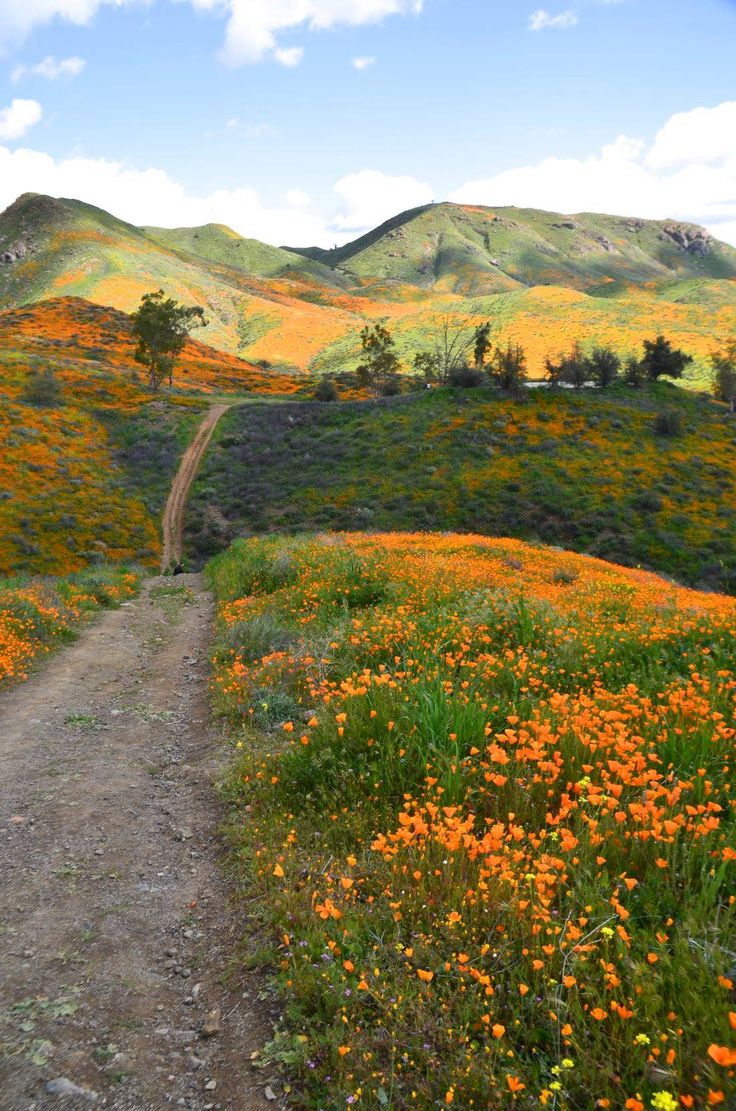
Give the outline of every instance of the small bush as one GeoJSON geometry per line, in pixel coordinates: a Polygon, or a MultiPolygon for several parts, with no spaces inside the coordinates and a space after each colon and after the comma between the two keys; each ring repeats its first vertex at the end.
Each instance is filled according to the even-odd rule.
{"type": "Polygon", "coordinates": [[[32,370],[24,386],[21,398],[25,403],[40,407],[54,408],[63,405],[63,390],[52,369],[48,367],[44,371],[32,370]]]}
{"type": "Polygon", "coordinates": [[[484,376],[481,371],[473,367],[467,365],[463,365],[452,370],[449,377],[449,386],[457,388],[473,388],[478,387],[484,382],[484,376]]]}
{"type": "Polygon", "coordinates": [[[683,415],[679,410],[669,407],[662,410],[656,414],[653,424],[654,429],[657,434],[674,437],[680,436],[683,431],[683,415]]]}
{"type": "Polygon", "coordinates": [[[313,399],[320,402],[329,403],[334,402],[339,400],[339,394],[333,378],[326,376],[321,378],[313,393],[313,399]]]}

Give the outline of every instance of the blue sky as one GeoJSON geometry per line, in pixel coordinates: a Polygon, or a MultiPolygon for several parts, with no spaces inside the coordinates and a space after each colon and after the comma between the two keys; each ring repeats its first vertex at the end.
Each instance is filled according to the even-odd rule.
{"type": "Polygon", "coordinates": [[[344,240],[409,205],[448,198],[477,203],[535,205],[566,211],[592,210],[697,220],[736,243],[736,3],[726,0],[445,0],[56,0],[0,0],[0,205],[26,189],[82,197],[137,223],[197,223],[215,219],[272,242],[331,242],[344,240]]]}

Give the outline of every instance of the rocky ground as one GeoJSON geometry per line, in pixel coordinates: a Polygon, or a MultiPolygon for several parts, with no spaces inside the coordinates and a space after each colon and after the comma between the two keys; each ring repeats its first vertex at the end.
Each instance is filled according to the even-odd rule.
{"type": "Polygon", "coordinates": [[[79,640],[44,664],[33,678],[0,696],[0,752],[3,771],[0,804],[0,936],[3,940],[0,985],[0,1107],[5,1111],[63,1111],[95,1105],[122,1111],[152,1111],[173,1107],[242,1111],[283,1103],[276,1078],[252,1068],[250,1057],[272,1034],[271,1005],[263,983],[239,970],[236,951],[248,929],[248,906],[233,900],[223,868],[217,829],[221,818],[213,783],[224,753],[208,717],[207,656],[214,607],[198,576],[148,580],[140,598],[104,615],[84,631],[79,640]]]}

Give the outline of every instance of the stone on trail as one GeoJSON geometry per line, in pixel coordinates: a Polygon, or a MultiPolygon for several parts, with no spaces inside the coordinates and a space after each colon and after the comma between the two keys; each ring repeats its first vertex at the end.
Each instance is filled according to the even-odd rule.
{"type": "Polygon", "coordinates": [[[46,1086],[46,1090],[48,1094],[55,1095],[63,1097],[67,1096],[85,1100],[91,1103],[96,1102],[99,1094],[91,1089],[82,1087],[65,1077],[61,1077],[49,1081],[46,1086]]]}

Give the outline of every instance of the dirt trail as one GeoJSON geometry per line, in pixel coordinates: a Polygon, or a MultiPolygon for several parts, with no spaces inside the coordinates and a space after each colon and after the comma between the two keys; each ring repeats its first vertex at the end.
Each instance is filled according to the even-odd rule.
{"type": "Polygon", "coordinates": [[[106,613],[27,682],[0,695],[0,932],[2,936],[2,971],[0,977],[0,1108],[4,1111],[68,1111],[93,1104],[122,1111],[152,1111],[179,1106],[196,1111],[212,1108],[246,1111],[267,1106],[264,1088],[274,1080],[249,1068],[249,1056],[272,1035],[267,1006],[258,995],[263,986],[243,976],[223,981],[239,939],[247,932],[247,907],[229,905],[217,834],[219,815],[213,785],[220,749],[208,723],[207,660],[214,606],[198,575],[148,580],[139,599],[106,613]],[[220,1033],[205,1039],[201,1028],[207,1014],[218,1007],[222,1013],[220,1033]]]}
{"type": "Polygon", "coordinates": [[[184,513],[189,492],[215,428],[220,418],[231,406],[227,404],[217,404],[209,410],[192,441],[184,453],[164,510],[162,525],[163,544],[162,548],[161,569],[164,573],[175,564],[181,562],[183,546],[184,513]]]}

